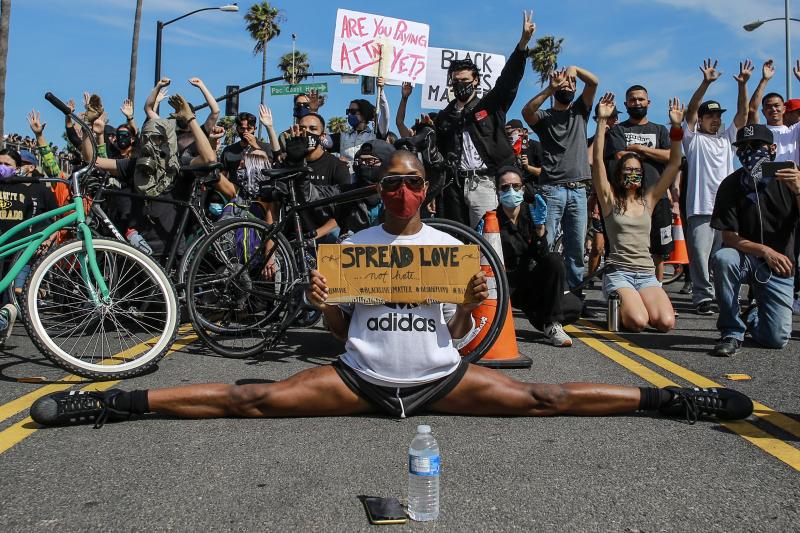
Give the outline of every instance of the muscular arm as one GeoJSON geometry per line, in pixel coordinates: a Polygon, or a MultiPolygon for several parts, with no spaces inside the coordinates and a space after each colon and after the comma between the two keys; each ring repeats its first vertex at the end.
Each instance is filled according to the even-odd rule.
{"type": "MultiPolygon", "coordinates": [[[[750,99],[747,111],[746,124],[752,124],[759,123],[759,109],[760,103],[769,80],[769,79],[762,77],[753,94],[750,99]]],[[[738,109],[737,111],[737,118],[738,116],[738,109]]]]}
{"type": "Polygon", "coordinates": [[[523,118],[530,127],[532,127],[539,121],[539,117],[537,116],[537,112],[540,108],[554,92],[553,87],[549,85],[533,98],[523,107],[522,112],[523,118]]]}
{"type": "Polygon", "coordinates": [[[584,83],[584,88],[582,92],[581,97],[587,109],[591,110],[594,98],[599,84],[599,80],[596,75],[585,69],[576,66],[572,66],[567,71],[569,75],[574,75],[584,83]]]}

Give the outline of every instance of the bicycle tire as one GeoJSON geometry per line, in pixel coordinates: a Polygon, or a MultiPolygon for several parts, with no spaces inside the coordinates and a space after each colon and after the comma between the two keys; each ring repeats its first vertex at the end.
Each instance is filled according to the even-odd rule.
{"type": "Polygon", "coordinates": [[[663,285],[674,283],[676,281],[681,278],[685,270],[686,266],[679,264],[673,264],[673,269],[671,273],[668,272],[666,268],[670,265],[665,264],[664,275],[661,281],[663,285]]]}
{"type": "MultiPolygon", "coordinates": [[[[275,341],[285,322],[289,306],[286,300],[281,299],[297,281],[297,271],[290,244],[283,235],[275,231],[275,226],[256,219],[233,219],[220,225],[202,241],[191,263],[186,280],[186,301],[189,317],[200,339],[215,353],[228,358],[246,358],[262,352],[275,341]],[[263,278],[263,267],[256,256],[250,257],[246,264],[241,263],[236,250],[230,250],[237,231],[255,231],[260,243],[275,242],[273,258],[277,270],[271,280],[263,278]],[[203,264],[213,264],[218,264],[212,273],[205,274],[200,270],[203,264]],[[275,295],[254,294],[254,287],[261,292],[275,295]]],[[[263,254],[263,243],[256,250],[263,254]]]]}
{"type": "Polygon", "coordinates": [[[462,357],[473,364],[482,358],[497,339],[502,331],[507,315],[510,298],[510,291],[502,260],[492,246],[479,234],[471,228],[463,224],[447,219],[429,219],[424,222],[433,228],[447,233],[466,244],[475,244],[479,246],[482,257],[488,264],[494,274],[497,291],[497,309],[494,320],[488,325],[489,329],[479,344],[471,351],[467,353],[462,353],[462,357]]]}
{"type": "Polygon", "coordinates": [[[127,379],[150,371],[166,354],[177,336],[178,320],[177,299],[172,282],[157,263],[137,249],[113,239],[92,239],[99,267],[110,291],[109,302],[100,306],[93,305],[81,276],[79,254],[85,253],[84,241],[74,240],[52,249],[35,263],[23,289],[23,304],[26,310],[25,326],[33,342],[46,357],[62,368],[77,375],[96,380],[127,379]],[[69,332],[79,333],[73,344],[71,336],[64,338],[69,332]],[[94,328],[88,339],[81,339],[89,328],[94,328]],[[92,353],[86,358],[86,349],[96,351],[101,353],[92,353]],[[83,352],[75,351],[79,344],[83,344],[83,352]],[[119,346],[120,352],[112,353],[119,346]]]}

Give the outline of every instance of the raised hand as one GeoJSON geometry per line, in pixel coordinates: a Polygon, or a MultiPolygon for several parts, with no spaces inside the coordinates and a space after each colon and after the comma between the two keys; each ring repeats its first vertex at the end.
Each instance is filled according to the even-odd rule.
{"type": "Polygon", "coordinates": [[[159,89],[167,86],[170,85],[171,81],[169,78],[165,77],[159,80],[156,85],[159,89]]]}
{"type": "Polygon", "coordinates": [[[129,99],[125,99],[121,105],[120,110],[127,120],[131,120],[134,115],[134,106],[133,102],[129,99]]]}
{"type": "Polygon", "coordinates": [[[249,132],[242,133],[242,139],[246,141],[249,146],[256,150],[262,149],[261,148],[254,134],[249,132]]]}
{"type": "Polygon", "coordinates": [[[611,117],[613,113],[616,108],[615,99],[615,95],[610,92],[606,92],[600,99],[598,103],[597,110],[597,119],[607,119],[611,117]]]}
{"type": "Polygon", "coordinates": [[[225,136],[226,130],[223,126],[215,125],[211,130],[209,134],[209,139],[213,140],[217,140],[225,136]]]}
{"type": "Polygon", "coordinates": [[[188,81],[192,86],[200,88],[204,86],[204,85],[203,81],[199,78],[197,77],[193,77],[188,80],[188,81]]]}
{"type": "Polygon", "coordinates": [[[319,108],[325,104],[325,97],[319,94],[319,90],[312,90],[308,92],[309,104],[309,109],[313,112],[317,112],[319,108]]]}
{"type": "Polygon", "coordinates": [[[91,122],[91,126],[93,131],[95,135],[100,135],[104,133],[105,128],[107,121],[107,114],[103,111],[95,120],[91,122]]]}
{"type": "MultiPolygon", "coordinates": [[[[403,99],[407,99],[411,94],[413,91],[413,85],[409,82],[403,82],[401,86],[401,96],[403,99]]],[[[799,59],[798,64],[800,64],[800,60],[799,59]]]]}
{"type": "Polygon", "coordinates": [[[685,107],[680,101],[677,97],[672,99],[669,103],[669,114],[670,120],[672,125],[678,127],[681,125],[685,115],[685,107]]]}
{"type": "Polygon", "coordinates": [[[750,78],[754,70],[754,66],[752,62],[748,59],[743,62],[740,62],[740,70],[738,76],[733,76],[736,81],[741,84],[745,84],[750,78]]]}
{"type": "Polygon", "coordinates": [[[797,79],[800,80],[800,59],[798,59],[794,68],[793,71],[794,74],[797,79]]]}
{"type": "Polygon", "coordinates": [[[76,105],[74,99],[71,98],[67,103],[68,108],[69,108],[71,113],[74,113],[75,111],[76,105]]]}
{"type": "Polygon", "coordinates": [[[765,80],[769,80],[775,75],[775,71],[774,62],[772,59],[767,59],[762,66],[762,78],[765,80]]]}
{"type": "Polygon", "coordinates": [[[700,69],[703,74],[704,80],[708,83],[712,83],[718,79],[722,75],[721,71],[717,70],[718,60],[713,60],[709,58],[709,59],[703,61],[703,66],[700,67],[700,69]]]}
{"type": "Polygon", "coordinates": [[[568,78],[566,69],[561,69],[563,70],[553,72],[550,77],[550,89],[554,92],[559,89],[568,82],[568,78]]]}
{"type": "Polygon", "coordinates": [[[155,100],[155,104],[157,105],[168,96],[168,92],[167,89],[161,89],[156,96],[155,100]]]}
{"type": "Polygon", "coordinates": [[[378,76],[376,82],[377,86],[382,89],[385,85],[385,81],[384,77],[380,76],[378,76]]]}
{"type": "Polygon", "coordinates": [[[87,111],[90,104],[91,93],[90,95],[90,93],[85,91],[83,94],[83,98],[84,108],[87,111]]]}
{"type": "Polygon", "coordinates": [[[271,111],[269,108],[262,104],[261,104],[259,108],[259,117],[261,122],[265,127],[269,128],[273,128],[273,119],[271,111]]]}
{"type": "Polygon", "coordinates": [[[31,130],[37,137],[41,135],[46,127],[46,123],[42,123],[40,120],[40,114],[36,110],[32,110],[27,116],[27,119],[31,130]]]}
{"type": "Polygon", "coordinates": [[[84,96],[84,100],[87,106],[86,111],[85,120],[90,123],[95,121],[99,117],[104,114],[103,104],[99,96],[95,94],[90,95],[87,99],[85,92],[84,96]]]}
{"type": "Polygon", "coordinates": [[[176,94],[168,98],[168,103],[175,110],[174,114],[175,120],[182,121],[187,125],[195,116],[190,104],[185,99],[182,95],[176,94]]]}
{"type": "Polygon", "coordinates": [[[536,30],[536,26],[532,19],[533,17],[533,10],[529,11],[523,11],[523,19],[522,34],[519,43],[520,47],[525,47],[528,43],[532,37],[536,30]]]}

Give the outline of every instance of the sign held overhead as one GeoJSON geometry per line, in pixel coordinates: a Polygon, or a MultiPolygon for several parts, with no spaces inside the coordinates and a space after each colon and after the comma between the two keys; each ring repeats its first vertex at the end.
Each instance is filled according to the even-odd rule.
{"type": "Polygon", "coordinates": [[[377,77],[381,76],[395,80],[421,83],[425,81],[429,32],[429,26],[421,23],[342,9],[338,9],[337,14],[331,65],[332,69],[337,72],[377,77]]]}
{"type": "Polygon", "coordinates": [[[451,62],[455,60],[470,59],[476,64],[479,72],[479,83],[477,89],[477,97],[481,98],[494,86],[506,62],[505,57],[501,54],[453,49],[428,47],[427,72],[426,79],[423,86],[421,107],[431,109],[444,109],[452,98],[448,85],[447,72],[451,62]]]}

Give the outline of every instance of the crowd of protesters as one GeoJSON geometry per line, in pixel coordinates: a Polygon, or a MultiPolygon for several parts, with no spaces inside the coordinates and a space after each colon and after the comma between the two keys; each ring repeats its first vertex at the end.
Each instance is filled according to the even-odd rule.
{"type": "MultiPolygon", "coordinates": [[[[259,197],[261,169],[302,164],[313,169],[301,191],[307,201],[353,186],[375,183],[381,167],[397,149],[412,150],[425,166],[430,189],[424,201],[423,216],[445,217],[478,228],[486,211],[497,210],[505,264],[513,293],[512,302],[554,346],[572,346],[563,326],[594,313],[584,303],[587,278],[602,278],[603,295],[620,297],[622,328],[631,331],[674,329],[676,313],[661,284],[665,261],[673,251],[673,221],[681,217],[690,256],[682,293],[691,293],[694,313],[717,316],[720,340],[711,352],[718,356],[734,356],[748,332],[762,346],[780,348],[790,340],[792,311],[800,313],[798,262],[800,240],[795,239],[800,188],[799,102],[766,90],[775,72],[771,59],[762,64],[760,81],[748,100],[748,82],[756,69],[750,61],[741,62],[735,81],[739,90],[734,113],[719,102],[705,99],[706,90],[721,77],[716,60],[703,60],[699,86],[684,107],[677,98],[669,104],[670,127],[649,120],[650,100],[644,79],[619,96],[625,111],[617,109],[614,94],[597,98],[601,80],[587,69],[576,65],[554,72],[540,93],[518,98],[527,60],[524,47],[512,51],[493,88],[480,98],[476,91],[481,72],[470,59],[452,61],[448,70],[451,100],[444,109],[406,125],[406,106],[414,87],[404,83],[396,115],[382,90],[377,107],[363,98],[352,99],[347,109],[347,131],[333,134],[326,132],[325,97],[316,93],[295,95],[293,117],[274,117],[268,107],[235,115],[233,137],[220,125],[220,106],[199,77],[188,80],[208,105],[208,115],[200,123],[186,97],[170,93],[171,79],[160,79],[144,103],[145,122],[136,124],[133,101],[125,100],[119,109],[124,119],[113,125],[100,97],[85,92],[81,117],[90,124],[99,146],[98,168],[107,174],[107,185],[143,195],[141,200],[119,197],[107,209],[123,235],[146,253],[163,255],[175,238],[178,217],[172,204],[147,201],[147,195],[186,200],[194,174],[179,169],[219,161],[225,166],[215,187],[228,204],[208,204],[210,217],[232,208],[271,221],[278,215],[278,203],[259,197]],[[165,98],[174,110],[168,119],[160,107],[165,98]],[[740,304],[740,286],[749,286],[748,298],[740,304]],[[777,171],[764,163],[793,162],[777,171]],[[255,137],[259,122],[266,130],[266,138],[255,137]],[[524,121],[507,119],[512,111],[520,112],[524,121]],[[593,110],[596,134],[588,136],[593,110]],[[388,131],[393,118],[398,134],[388,131]]],[[[64,126],[70,149],[61,151],[44,137],[45,125],[34,110],[28,117],[33,136],[7,135],[0,157],[0,176],[29,173],[54,176],[62,173],[65,161],[79,165],[90,156],[91,142],[68,116],[64,126]]],[[[324,208],[303,214],[304,231],[314,231],[319,242],[335,242],[381,221],[386,207],[377,195],[353,209],[324,208]]],[[[26,219],[37,213],[37,206],[25,202],[0,209],[0,221],[26,219]]],[[[800,79],[800,61],[794,74],[800,79]]]]}

